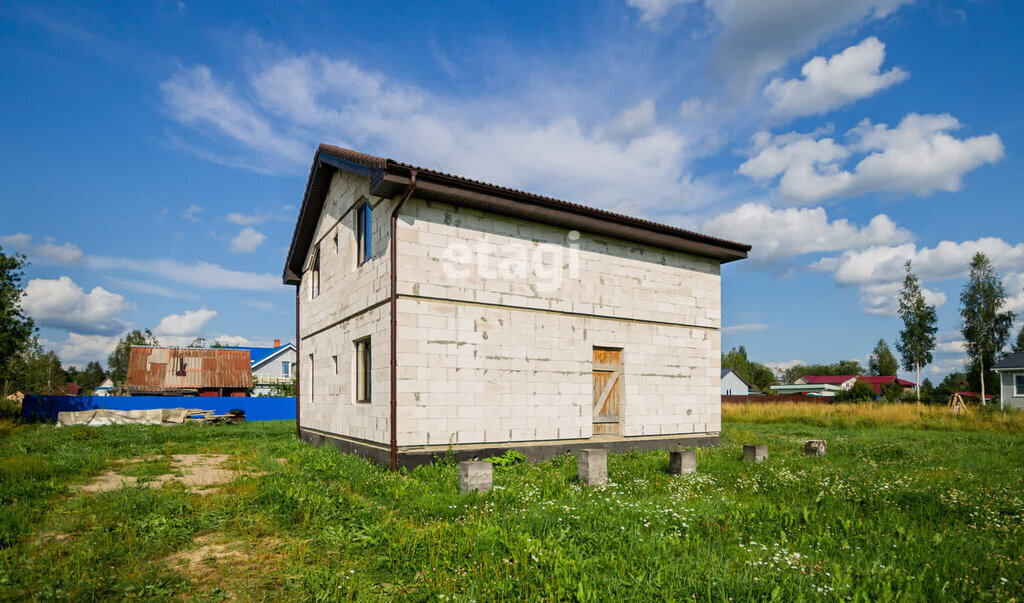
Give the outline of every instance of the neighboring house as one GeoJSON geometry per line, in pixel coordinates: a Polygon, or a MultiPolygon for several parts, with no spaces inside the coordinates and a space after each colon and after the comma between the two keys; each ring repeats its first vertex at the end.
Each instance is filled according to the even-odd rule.
{"type": "Polygon", "coordinates": [[[295,378],[296,356],[296,348],[294,344],[290,343],[281,344],[281,340],[274,340],[274,347],[240,347],[231,349],[240,349],[249,351],[254,386],[253,395],[272,395],[279,392],[274,386],[294,383],[295,378]]]}
{"type": "Polygon", "coordinates": [[[93,392],[91,396],[110,396],[114,395],[114,385],[112,379],[108,377],[101,382],[93,392]]]}
{"type": "Polygon", "coordinates": [[[721,395],[729,395],[746,396],[752,394],[760,394],[759,390],[746,382],[731,369],[721,369],[721,395]]]}
{"type": "Polygon", "coordinates": [[[798,383],[792,384],[773,385],[771,389],[778,394],[794,395],[823,396],[829,397],[834,396],[839,392],[845,389],[839,385],[828,383],[819,383],[801,384],[798,379],[798,383]]]}
{"type": "Polygon", "coordinates": [[[1000,409],[1008,406],[1016,408],[1024,408],[1024,352],[1018,352],[1007,357],[995,364],[992,370],[1000,374],[1000,409]]]}
{"type": "Polygon", "coordinates": [[[328,443],[394,467],[424,463],[451,450],[462,459],[515,448],[537,459],[580,447],[661,448],[717,442],[721,426],[720,370],[721,264],[745,258],[751,247],[668,226],[497,186],[322,144],[315,155],[285,267],[284,283],[297,286],[298,397],[299,435],[307,443],[328,443]]]}
{"type": "Polygon", "coordinates": [[[842,390],[850,390],[859,377],[855,375],[844,375],[834,376],[828,375],[822,376],[806,375],[794,381],[794,385],[833,385],[842,390]]]}
{"type": "Polygon", "coordinates": [[[123,390],[129,395],[219,396],[239,397],[246,396],[253,382],[248,350],[226,349],[175,348],[131,346],[128,370],[123,390]]]}
{"type": "Polygon", "coordinates": [[[894,383],[900,385],[904,392],[913,391],[916,387],[915,383],[893,376],[871,376],[869,377],[857,377],[856,381],[866,383],[872,387],[876,395],[881,396],[883,388],[894,383]]]}

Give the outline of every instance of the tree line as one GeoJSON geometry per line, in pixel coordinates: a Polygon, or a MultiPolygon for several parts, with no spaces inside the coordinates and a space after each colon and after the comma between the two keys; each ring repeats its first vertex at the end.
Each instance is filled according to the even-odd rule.
{"type": "MultiPolygon", "coordinates": [[[[968,361],[962,372],[952,372],[936,387],[928,379],[920,380],[921,369],[933,363],[936,346],[937,320],[936,306],[928,304],[910,260],[905,263],[905,277],[898,299],[898,313],[903,324],[896,341],[897,357],[884,339],[880,339],[871,353],[867,370],[857,360],[844,360],[829,364],[797,365],[782,371],[779,377],[783,383],[792,383],[806,375],[820,375],[895,376],[900,368],[913,373],[918,385],[916,399],[934,399],[965,388],[982,394],[997,391],[999,377],[989,369],[1005,355],[1015,314],[1006,309],[1007,297],[1004,287],[987,256],[979,252],[972,257],[968,279],[960,295],[961,333],[964,339],[968,361]]],[[[731,369],[748,383],[767,393],[777,377],[770,367],[749,358],[745,347],[741,346],[722,354],[722,367],[731,369]]],[[[1022,326],[1011,349],[1013,353],[1024,352],[1024,328],[1022,326]]],[[[864,386],[851,394],[874,398],[874,390],[865,384],[858,384],[864,386]]],[[[897,386],[883,393],[886,397],[898,398],[903,390],[897,386]]]]}

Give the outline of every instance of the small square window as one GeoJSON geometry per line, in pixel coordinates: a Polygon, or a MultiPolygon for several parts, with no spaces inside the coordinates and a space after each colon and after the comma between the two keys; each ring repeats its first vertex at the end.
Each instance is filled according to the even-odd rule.
{"type": "Polygon", "coordinates": [[[1015,374],[1015,390],[1014,397],[1024,397],[1024,374],[1015,374]]]}
{"type": "Polygon", "coordinates": [[[358,265],[362,265],[372,257],[372,209],[368,202],[364,202],[359,206],[356,217],[357,225],[357,259],[358,265]]]}
{"type": "Polygon", "coordinates": [[[356,362],[355,401],[358,403],[370,403],[371,399],[371,345],[370,338],[366,338],[355,341],[356,362]]]}

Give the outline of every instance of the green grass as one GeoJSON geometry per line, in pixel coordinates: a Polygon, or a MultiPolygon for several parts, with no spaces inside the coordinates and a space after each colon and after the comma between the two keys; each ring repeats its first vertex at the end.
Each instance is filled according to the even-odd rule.
{"type": "MultiPolygon", "coordinates": [[[[609,455],[609,488],[582,488],[576,482],[573,456],[497,469],[492,493],[458,495],[456,466],[444,463],[397,475],[350,456],[297,443],[290,423],[253,423],[237,426],[121,426],[97,428],[19,427],[0,441],[0,599],[187,598],[413,600],[797,600],[801,599],[908,600],[1020,599],[1024,590],[1024,437],[1010,433],[877,427],[813,426],[799,423],[746,423],[733,420],[725,425],[723,446],[699,450],[697,475],[669,477],[667,452],[609,455]],[[173,486],[155,490],[135,485],[96,495],[75,494],[71,487],[127,458],[198,452],[230,454],[238,466],[253,470],[216,494],[201,496],[173,486]],[[194,539],[209,534],[244,551],[244,561],[202,561],[204,574],[182,570],[165,561],[170,554],[195,548],[194,539]],[[742,442],[768,443],[770,458],[758,466],[741,462],[742,442]],[[804,440],[828,439],[828,457],[811,459],[801,454],[804,440]]],[[[137,470],[147,476],[158,470],[155,463],[137,470]]]]}

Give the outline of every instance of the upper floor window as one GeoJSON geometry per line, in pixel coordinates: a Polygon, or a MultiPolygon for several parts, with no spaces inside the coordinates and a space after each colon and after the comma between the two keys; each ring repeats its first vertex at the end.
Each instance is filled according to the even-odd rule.
{"type": "Polygon", "coordinates": [[[372,209],[368,202],[363,202],[357,210],[357,241],[358,247],[357,264],[361,265],[372,257],[372,209]]]}
{"type": "Polygon", "coordinates": [[[320,249],[318,244],[314,249],[310,270],[311,275],[310,288],[310,299],[317,297],[320,292],[320,249]]]}

